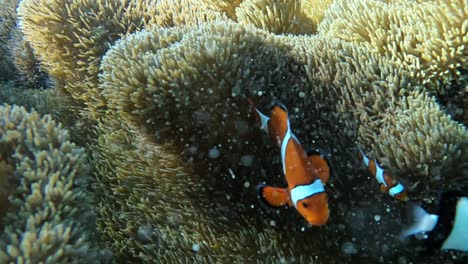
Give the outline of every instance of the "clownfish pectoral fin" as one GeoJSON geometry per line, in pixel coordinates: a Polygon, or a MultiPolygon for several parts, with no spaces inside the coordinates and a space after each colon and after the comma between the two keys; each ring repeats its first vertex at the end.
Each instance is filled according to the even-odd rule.
{"type": "Polygon", "coordinates": [[[308,162],[310,162],[314,176],[320,178],[323,184],[327,183],[330,177],[331,173],[331,169],[329,161],[326,157],[318,152],[314,151],[309,151],[308,154],[308,162]]]}
{"type": "Polygon", "coordinates": [[[278,188],[270,186],[264,185],[259,185],[256,187],[256,191],[257,190],[261,200],[267,204],[272,207],[279,207],[287,205],[291,206],[290,194],[287,188],[278,188]]]}

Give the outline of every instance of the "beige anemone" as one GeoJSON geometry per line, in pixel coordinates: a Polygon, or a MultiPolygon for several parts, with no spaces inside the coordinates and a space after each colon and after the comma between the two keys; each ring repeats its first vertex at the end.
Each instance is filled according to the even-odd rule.
{"type": "Polygon", "coordinates": [[[48,0],[25,0],[20,3],[18,10],[20,25],[26,39],[34,50],[44,69],[60,83],[64,86],[64,90],[71,95],[78,101],[87,105],[93,111],[104,105],[97,91],[97,78],[98,68],[102,57],[109,46],[123,35],[135,31],[153,23],[155,15],[154,1],[150,0],[135,1],[131,0],[80,0],[76,1],[48,0]]]}
{"type": "Polygon", "coordinates": [[[390,3],[374,0],[359,1],[355,0],[350,1],[338,0],[331,6],[318,30],[321,34],[357,44],[390,58],[408,71],[412,79],[440,94],[446,93],[444,84],[454,81],[460,82],[463,78],[462,73],[468,66],[468,6],[466,0],[436,1],[390,1],[390,3]]]}
{"type": "Polygon", "coordinates": [[[95,263],[100,261],[101,252],[96,246],[93,235],[95,231],[94,215],[89,192],[87,191],[89,180],[85,151],[77,147],[68,140],[68,133],[48,115],[41,117],[34,111],[28,112],[24,107],[5,105],[0,106],[0,181],[2,185],[0,189],[0,197],[5,203],[5,183],[9,185],[7,211],[2,220],[3,228],[0,238],[0,262],[5,263],[80,263],[84,262],[95,263]]]}

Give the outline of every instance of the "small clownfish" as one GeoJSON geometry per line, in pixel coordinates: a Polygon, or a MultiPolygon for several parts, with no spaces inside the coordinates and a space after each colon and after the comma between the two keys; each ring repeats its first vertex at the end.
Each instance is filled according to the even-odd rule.
{"type": "Polygon", "coordinates": [[[290,206],[294,206],[297,210],[311,225],[318,226],[324,225],[327,221],[329,217],[328,199],[324,187],[330,176],[330,167],[327,160],[318,153],[314,153],[307,155],[296,137],[291,130],[287,110],[285,106],[276,102],[271,109],[271,115],[268,117],[258,110],[250,99],[248,99],[249,103],[255,111],[257,119],[260,119],[261,124],[260,128],[268,133],[281,149],[281,155],[283,171],[288,185],[286,188],[280,188],[264,185],[258,185],[256,188],[259,193],[260,198],[271,207],[290,206]]]}
{"type": "Polygon", "coordinates": [[[396,198],[399,201],[407,202],[408,198],[406,191],[403,185],[396,180],[390,175],[381,167],[379,165],[375,160],[370,160],[364,153],[360,148],[359,150],[359,157],[363,162],[367,168],[376,179],[380,186],[380,191],[383,193],[387,193],[391,196],[396,198]]]}

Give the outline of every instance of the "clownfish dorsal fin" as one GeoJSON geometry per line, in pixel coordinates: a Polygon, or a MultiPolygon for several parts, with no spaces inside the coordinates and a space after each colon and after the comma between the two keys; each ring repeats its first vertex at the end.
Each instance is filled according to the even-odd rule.
{"type": "Polygon", "coordinates": [[[264,185],[259,185],[256,187],[256,191],[257,190],[261,200],[268,205],[272,207],[279,207],[287,205],[291,206],[291,202],[289,190],[286,188],[280,188],[264,185]]]}
{"type": "Polygon", "coordinates": [[[314,175],[315,176],[321,179],[322,183],[325,184],[327,183],[330,177],[331,173],[331,167],[328,159],[318,151],[313,150],[307,153],[308,157],[308,162],[310,162],[314,175]]]}
{"type": "Polygon", "coordinates": [[[257,109],[251,98],[247,98],[247,100],[249,104],[255,113],[255,115],[259,121],[260,123],[260,129],[263,130],[268,133],[268,123],[270,118],[257,109]]]}
{"type": "Polygon", "coordinates": [[[271,104],[271,106],[270,110],[272,110],[276,107],[278,107],[282,110],[287,114],[288,114],[288,112],[287,108],[284,104],[280,102],[275,100],[275,102],[274,100],[271,104]]]}

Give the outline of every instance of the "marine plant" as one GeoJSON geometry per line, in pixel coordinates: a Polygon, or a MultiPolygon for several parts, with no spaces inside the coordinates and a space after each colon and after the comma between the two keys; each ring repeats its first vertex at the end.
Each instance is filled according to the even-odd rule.
{"type": "Polygon", "coordinates": [[[389,58],[398,63],[400,67],[406,69],[412,78],[438,95],[446,93],[444,84],[463,81],[463,72],[468,66],[468,27],[466,21],[468,21],[468,6],[466,0],[436,1],[387,1],[368,0],[362,1],[356,0],[348,1],[338,0],[331,5],[318,29],[318,33],[360,45],[389,58]]]}
{"type": "Polygon", "coordinates": [[[14,66],[10,58],[9,49],[10,38],[11,34],[14,30],[16,22],[16,18],[15,9],[17,4],[20,0],[0,0],[0,81],[12,80],[16,74],[14,66]]]}
{"type": "Polygon", "coordinates": [[[284,34],[288,33],[293,34],[313,34],[316,30],[316,25],[307,17],[303,11],[304,10],[300,0],[248,0],[242,2],[236,9],[236,15],[238,23],[246,25],[251,24],[258,28],[264,29],[276,34],[284,34]]]}
{"type": "MultiPolygon", "coordinates": [[[[426,55],[407,49],[382,51],[360,40],[349,39],[324,30],[327,25],[337,24],[354,30],[351,23],[339,22],[357,7],[355,1],[346,9],[343,1],[333,4],[326,13],[327,0],[314,21],[309,11],[297,7],[307,2],[290,1],[291,10],[272,12],[294,20],[295,16],[318,23],[326,16],[316,35],[278,35],[266,30],[279,28],[278,33],[304,33],[289,27],[291,21],[276,20],[269,16],[255,24],[251,13],[267,14],[270,7],[288,5],[283,1],[220,1],[216,3],[185,1],[126,1],[64,1],[24,0],[20,7],[25,35],[51,74],[64,82],[65,90],[94,111],[98,107],[102,112],[96,132],[98,143],[94,150],[97,160],[95,193],[98,197],[98,228],[118,260],[173,261],[177,259],[210,262],[221,259],[225,261],[312,261],[312,256],[321,254],[329,245],[349,238],[345,231],[367,230],[364,221],[352,221],[350,214],[362,209],[365,202],[379,205],[384,200],[362,183],[355,156],[356,146],[363,148],[390,170],[410,184],[420,180],[425,191],[439,179],[449,179],[444,162],[457,163],[466,159],[466,153],[460,150],[467,137],[467,129],[447,115],[433,94],[443,94],[439,81],[448,85],[453,80],[464,83],[460,73],[467,68],[458,50],[451,59],[457,70],[438,73],[439,67],[421,68],[419,76],[410,62],[420,61],[426,55]],[[274,98],[290,107],[291,124],[303,144],[310,148],[326,147],[337,175],[331,179],[332,223],[323,230],[305,230],[302,223],[285,211],[260,210],[251,186],[266,179],[278,181],[279,163],[276,150],[254,127],[245,98],[250,97],[264,110],[274,98]],[[337,240],[322,244],[324,233],[337,240]],[[271,165],[261,166],[259,159],[271,161],[271,165]],[[235,13],[239,10],[245,13],[245,19],[235,13]],[[64,26],[70,35],[61,34],[64,26]],[[335,9],[344,14],[332,14],[335,9]]],[[[386,48],[398,45],[399,33],[391,24],[386,48]]],[[[398,5],[400,1],[385,2],[365,1],[364,11],[385,5],[398,5]]],[[[395,205],[390,204],[389,219],[399,219],[395,205]]],[[[434,18],[416,17],[435,27],[434,18]]],[[[422,5],[434,5],[442,2],[422,1],[422,5]]],[[[387,22],[394,12],[380,17],[387,22]]],[[[380,19],[368,28],[379,28],[380,19]]],[[[448,65],[436,60],[441,69],[448,65]]],[[[401,3],[409,9],[416,5],[401,3]]],[[[417,198],[424,195],[414,190],[417,198]]],[[[371,20],[360,19],[363,25],[371,20]]],[[[448,41],[444,45],[459,44],[448,41]]],[[[391,232],[380,227],[379,231],[391,232]]]]}
{"type": "Polygon", "coordinates": [[[26,39],[37,54],[44,69],[57,81],[59,85],[77,101],[87,106],[93,115],[95,110],[104,105],[97,90],[97,76],[100,60],[111,44],[122,36],[151,24],[155,16],[154,1],[150,0],[133,1],[129,0],[115,0],[111,1],[101,0],[96,1],[92,0],[66,1],[27,0],[19,2],[18,13],[20,19],[20,26],[26,39]]]}
{"type": "Polygon", "coordinates": [[[194,26],[207,21],[222,20],[230,20],[221,10],[225,10],[221,6],[225,6],[222,4],[228,1],[214,1],[213,4],[220,6],[220,10],[214,9],[210,10],[208,5],[203,1],[195,0],[176,1],[172,0],[161,0],[156,3],[155,7],[156,11],[155,24],[162,27],[177,27],[194,26]]]}
{"type": "Polygon", "coordinates": [[[34,263],[81,263],[85,261],[91,263],[98,263],[102,253],[94,240],[93,234],[95,216],[91,204],[90,194],[87,189],[89,182],[89,172],[84,151],[70,142],[68,132],[52,119],[50,115],[40,116],[35,111],[29,112],[23,107],[5,104],[0,107],[0,196],[2,200],[2,233],[0,237],[0,262],[5,263],[15,262],[34,263]]]}
{"type": "Polygon", "coordinates": [[[384,157],[382,163],[398,175],[410,175],[429,176],[431,169],[438,170],[454,147],[468,138],[468,131],[463,125],[455,121],[436,103],[436,99],[427,92],[422,83],[412,78],[411,74],[407,69],[391,59],[359,45],[318,36],[314,38],[306,37],[288,37],[287,41],[291,42],[293,47],[292,55],[306,64],[308,77],[311,83],[306,94],[307,105],[312,105],[316,112],[333,113],[322,116],[328,121],[332,118],[334,123],[343,122],[350,134],[355,134],[359,146],[375,157],[384,157]]]}

